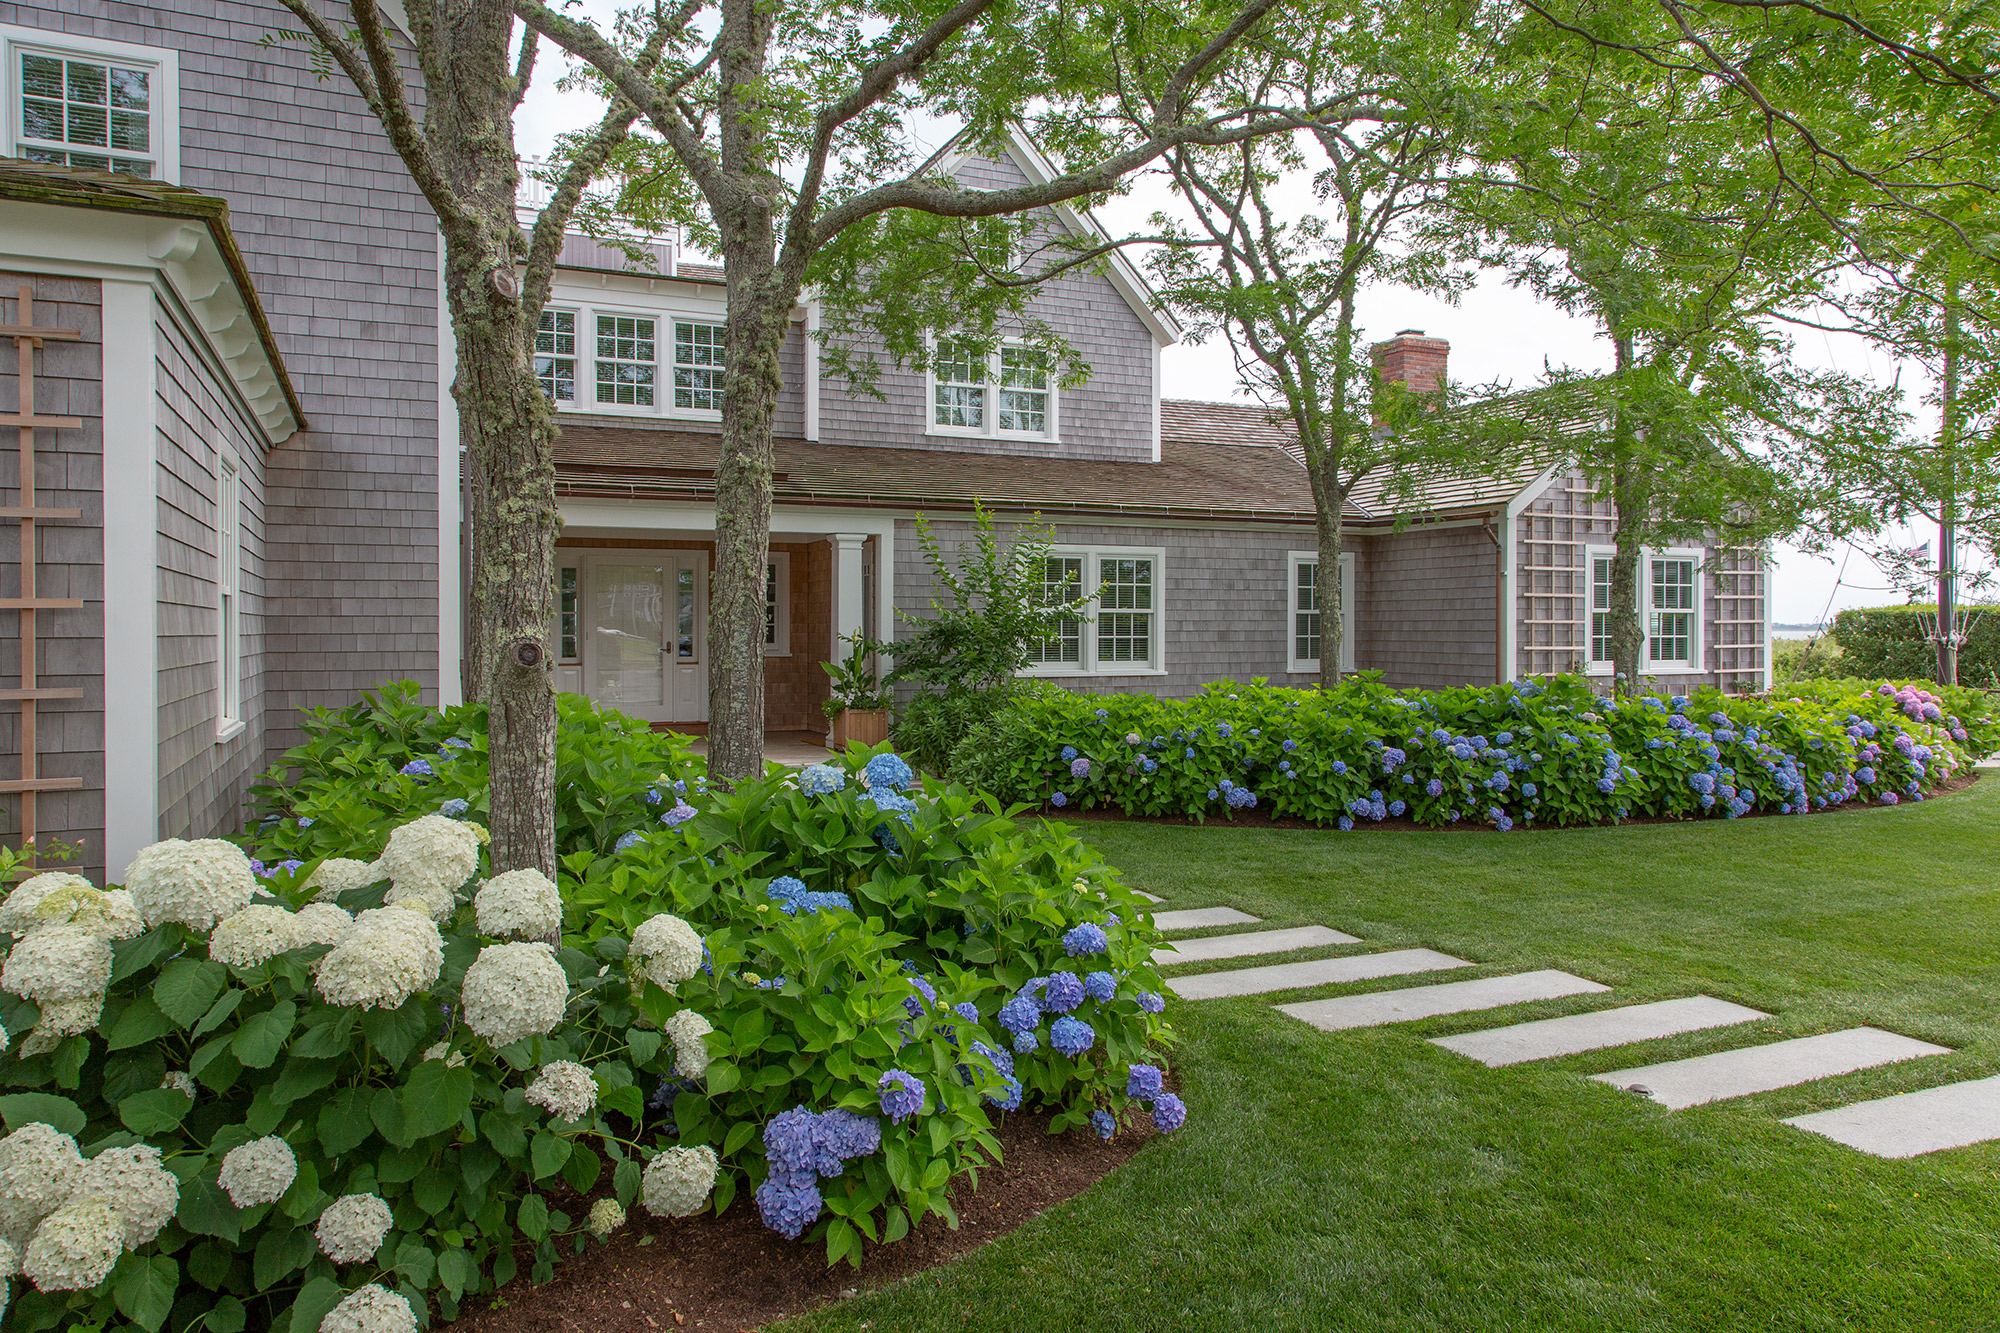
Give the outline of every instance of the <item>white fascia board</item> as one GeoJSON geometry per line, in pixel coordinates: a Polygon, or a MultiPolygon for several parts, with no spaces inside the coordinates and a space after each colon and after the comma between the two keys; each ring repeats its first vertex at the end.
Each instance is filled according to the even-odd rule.
{"type": "Polygon", "coordinates": [[[300,427],[287,401],[279,371],[258,333],[246,293],[238,288],[207,225],[194,220],[37,202],[0,200],[0,269],[33,273],[58,273],[107,281],[144,281],[158,284],[165,299],[177,304],[220,379],[234,389],[238,404],[269,448],[291,437],[300,427]]]}

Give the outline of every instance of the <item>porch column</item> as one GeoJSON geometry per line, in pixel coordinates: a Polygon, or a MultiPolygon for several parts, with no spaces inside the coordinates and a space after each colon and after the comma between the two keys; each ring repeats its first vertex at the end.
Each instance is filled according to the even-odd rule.
{"type": "Polygon", "coordinates": [[[840,639],[863,629],[864,598],[863,558],[866,534],[842,534],[829,536],[833,557],[830,660],[839,662],[847,651],[840,639]]]}

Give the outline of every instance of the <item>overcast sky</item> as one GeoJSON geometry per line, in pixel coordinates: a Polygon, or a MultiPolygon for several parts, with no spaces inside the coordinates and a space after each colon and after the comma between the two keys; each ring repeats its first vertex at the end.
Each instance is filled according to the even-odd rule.
{"type": "MultiPolygon", "coordinates": [[[[1450,341],[1449,374],[1467,386],[1506,382],[1525,387],[1537,381],[1547,365],[1600,371],[1609,367],[1609,350],[1589,326],[1491,274],[1454,306],[1426,293],[1382,285],[1368,290],[1360,301],[1363,327],[1371,340],[1411,327],[1450,341]]],[[[1784,623],[1816,621],[1831,610],[1904,601],[1864,553],[1839,551],[1830,561],[1779,545],[1772,619],[1784,623]]],[[[551,61],[545,58],[540,77],[524,102],[516,127],[520,151],[534,156],[547,152],[557,134],[595,122],[601,106],[590,94],[557,91],[551,61]]],[[[1165,354],[1165,382],[1173,386],[1173,396],[1212,399],[1245,398],[1228,348],[1218,340],[1207,344],[1169,348],[1165,354]]],[[[1897,368],[1861,338],[1807,332],[1798,340],[1801,360],[1887,379],[1897,368]]],[[[1142,231],[1153,211],[1174,209],[1172,192],[1156,179],[1147,179],[1099,212],[1099,219],[1114,236],[1142,231]]],[[[1935,539],[1935,529],[1926,525],[1896,535],[1904,546],[1935,539]]],[[[611,10],[604,0],[585,0],[584,11],[594,15],[611,10]]],[[[1905,383],[1919,380],[1914,368],[1906,368],[1905,383]]]]}

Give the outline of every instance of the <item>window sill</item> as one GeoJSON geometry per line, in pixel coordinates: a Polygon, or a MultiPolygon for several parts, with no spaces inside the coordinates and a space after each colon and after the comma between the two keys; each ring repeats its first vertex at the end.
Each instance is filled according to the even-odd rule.
{"type": "Polygon", "coordinates": [[[1017,443],[1054,446],[1062,443],[1059,436],[1024,434],[942,426],[930,422],[924,432],[926,436],[940,438],[982,440],[1000,443],[1017,443]]]}
{"type": "Polygon", "coordinates": [[[1710,668],[1704,666],[1682,665],[1658,665],[1645,667],[1639,674],[1645,676],[1695,675],[1710,674],[1710,668]]]}
{"type": "Polygon", "coordinates": [[[232,740],[247,731],[247,723],[240,719],[218,719],[214,743],[220,745],[232,740]]]}
{"type": "Polygon", "coordinates": [[[1169,673],[1163,668],[1142,666],[1123,669],[1082,669],[1063,667],[1031,667],[1016,673],[1023,678],[1056,679],[1092,679],[1165,676],[1169,673]]]}

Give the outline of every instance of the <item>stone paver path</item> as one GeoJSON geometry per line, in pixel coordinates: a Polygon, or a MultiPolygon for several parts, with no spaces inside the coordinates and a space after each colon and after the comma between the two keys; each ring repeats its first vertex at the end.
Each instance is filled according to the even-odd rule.
{"type": "Polygon", "coordinates": [[[1152,952],[1152,961],[1160,966],[1290,952],[1326,946],[1360,943],[1357,937],[1322,926],[1309,926],[1257,932],[1245,932],[1183,941],[1156,949],[1152,952]]]}
{"type": "Polygon", "coordinates": [[[1523,1062],[1553,1058],[1767,1018],[1764,1012],[1704,995],[1617,1008],[1431,1039],[1433,1043],[1496,1068],[1523,1062]]]}
{"type": "Polygon", "coordinates": [[[1154,925],[1164,933],[1205,928],[1259,923],[1261,919],[1229,907],[1212,907],[1155,913],[1153,917],[1154,925]]]}
{"type": "Polygon", "coordinates": [[[1279,1011],[1327,1031],[1333,1031],[1413,1021],[1438,1015],[1499,1007],[1578,994],[1605,992],[1608,986],[1553,969],[1532,972],[1467,981],[1413,987],[1276,1006],[1279,1011]]]}
{"type": "Polygon", "coordinates": [[[1912,1059],[1950,1053],[1946,1048],[1866,1026],[1831,1033],[1777,1042],[1661,1064],[1623,1069],[1595,1075],[1594,1079],[1622,1089],[1645,1088],[1652,1099],[1672,1110],[1735,1098],[1912,1059]]]}
{"type": "Polygon", "coordinates": [[[1884,1158],[1905,1158],[2000,1138],[2000,1075],[1856,1103],[1847,1106],[1786,1119],[1785,1123],[1819,1134],[1862,1151],[1884,1158]]]}
{"type": "Polygon", "coordinates": [[[1143,891],[1135,891],[1135,895],[1144,900],[1156,904],[1165,901],[1163,898],[1143,891]]]}
{"type": "Polygon", "coordinates": [[[1471,966],[1470,961],[1422,948],[1256,967],[1179,977],[1168,980],[1167,984],[1179,997],[1192,1000],[1244,996],[1471,966]]]}

